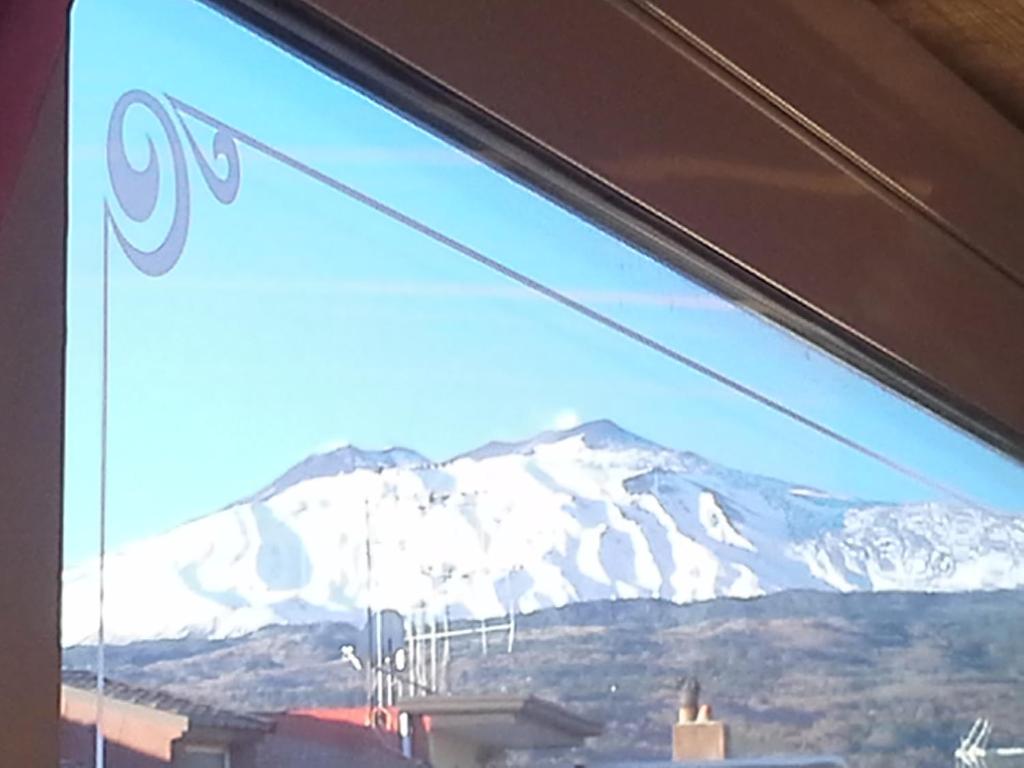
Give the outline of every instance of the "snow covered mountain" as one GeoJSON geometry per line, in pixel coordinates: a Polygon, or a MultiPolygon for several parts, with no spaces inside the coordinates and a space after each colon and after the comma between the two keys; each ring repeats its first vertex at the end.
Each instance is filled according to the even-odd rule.
{"type": "MultiPolygon", "coordinates": [[[[1024,520],[952,504],[890,505],[835,498],[824,492],[738,471],[645,440],[606,420],[559,432],[547,432],[520,443],[493,443],[439,464],[405,448],[372,453],[349,447],[310,457],[255,494],[231,506],[108,555],[106,578],[106,638],[111,642],[196,635],[219,637],[241,634],[269,624],[341,620],[361,624],[368,606],[478,618],[596,599],[659,597],[681,603],[724,596],[750,597],[788,589],[955,591],[1024,586],[1024,520]]],[[[98,564],[91,562],[64,572],[64,644],[94,641],[97,627],[98,564]]]]}

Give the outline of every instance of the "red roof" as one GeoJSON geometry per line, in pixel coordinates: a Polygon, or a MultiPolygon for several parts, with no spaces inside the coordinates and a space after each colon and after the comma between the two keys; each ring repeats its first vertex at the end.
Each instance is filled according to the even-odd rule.
{"type": "Polygon", "coordinates": [[[397,709],[381,710],[382,728],[375,729],[369,726],[370,712],[367,707],[347,708],[298,709],[275,716],[275,733],[283,737],[335,747],[350,757],[357,758],[361,766],[395,768],[412,765],[401,753],[401,744],[397,731],[397,709]]]}
{"type": "MultiPolygon", "coordinates": [[[[326,722],[351,724],[368,728],[373,722],[370,707],[307,708],[291,710],[286,714],[304,717],[326,722]]],[[[375,708],[378,731],[398,734],[398,717],[399,711],[397,707],[375,708]]]]}

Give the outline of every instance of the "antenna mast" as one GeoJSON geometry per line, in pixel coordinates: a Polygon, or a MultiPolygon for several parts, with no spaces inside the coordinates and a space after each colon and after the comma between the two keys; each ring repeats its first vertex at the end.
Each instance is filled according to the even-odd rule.
{"type": "Polygon", "coordinates": [[[444,606],[430,606],[421,602],[419,615],[411,616],[407,624],[409,629],[406,640],[408,648],[408,696],[413,697],[448,692],[451,686],[450,667],[453,655],[451,642],[458,638],[479,638],[481,655],[489,655],[488,635],[507,632],[506,652],[511,653],[514,646],[516,625],[515,618],[515,602],[509,598],[507,615],[496,619],[466,620],[461,627],[453,626],[447,596],[447,585],[454,576],[453,569],[448,565],[440,574],[441,584],[437,583],[438,575],[434,567],[423,569],[434,581],[434,593],[442,595],[444,606]]]}
{"type": "Polygon", "coordinates": [[[1024,757],[1024,747],[1012,747],[992,748],[988,746],[991,738],[992,730],[991,722],[986,718],[977,718],[974,723],[954,753],[956,768],[987,768],[987,756],[1010,757],[1024,757]]]}

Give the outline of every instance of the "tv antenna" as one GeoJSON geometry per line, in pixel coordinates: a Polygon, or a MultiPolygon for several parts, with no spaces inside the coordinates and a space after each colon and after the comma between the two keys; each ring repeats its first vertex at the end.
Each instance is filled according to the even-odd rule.
{"type": "Polygon", "coordinates": [[[364,499],[366,594],[366,651],[351,643],[340,647],[340,660],[357,672],[366,672],[368,707],[375,711],[392,707],[400,698],[451,693],[452,640],[461,639],[479,642],[481,655],[487,656],[495,644],[491,639],[494,635],[507,654],[513,651],[516,637],[517,605],[511,587],[512,577],[524,567],[518,564],[504,573],[504,614],[478,619],[461,619],[454,627],[451,612],[453,583],[478,577],[490,582],[492,574],[488,568],[473,573],[460,571],[453,564],[441,561],[421,567],[421,572],[430,582],[429,598],[419,600],[404,616],[397,610],[384,608],[378,577],[379,564],[375,549],[378,544],[372,511],[378,511],[388,499],[397,504],[398,493],[394,485],[381,481],[380,500],[373,510],[369,493],[364,499]]]}
{"type": "Polygon", "coordinates": [[[991,722],[986,718],[977,718],[967,734],[962,739],[954,754],[956,768],[988,768],[987,758],[991,756],[1002,757],[1024,757],[1024,747],[1007,747],[993,748],[989,746],[992,732],[991,722]]]}
{"type": "Polygon", "coordinates": [[[340,647],[341,660],[349,665],[358,672],[363,671],[363,664],[356,651],[356,647],[352,644],[345,644],[340,647]]]}
{"type": "Polygon", "coordinates": [[[515,600],[509,599],[505,615],[482,619],[464,619],[459,626],[452,626],[447,600],[449,583],[458,575],[451,566],[437,568],[427,567],[423,573],[434,581],[434,593],[442,598],[443,608],[423,606],[418,615],[413,615],[407,623],[408,683],[410,697],[450,692],[448,676],[452,659],[451,644],[456,638],[478,639],[481,655],[486,656],[489,651],[489,636],[497,634],[505,637],[505,653],[511,653],[515,644],[516,622],[515,600]]]}

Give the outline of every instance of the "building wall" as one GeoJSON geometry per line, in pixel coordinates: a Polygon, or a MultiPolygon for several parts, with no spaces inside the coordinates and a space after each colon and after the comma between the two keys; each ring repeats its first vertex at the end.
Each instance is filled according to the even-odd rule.
{"type": "Polygon", "coordinates": [[[486,762],[486,755],[481,754],[479,747],[463,740],[453,738],[442,733],[432,732],[429,738],[429,747],[430,763],[433,768],[482,768],[486,762]]]}
{"type": "Polygon", "coordinates": [[[672,735],[672,745],[673,759],[677,761],[698,760],[721,760],[728,756],[728,732],[725,723],[718,721],[686,722],[674,724],[672,735]]]}
{"type": "Polygon", "coordinates": [[[399,754],[397,737],[391,742],[380,741],[375,733],[363,726],[351,723],[322,720],[306,715],[282,715],[277,718],[274,731],[265,735],[259,742],[240,750],[237,761],[233,752],[232,768],[408,768],[412,764],[399,754]]]}
{"type": "Polygon", "coordinates": [[[336,746],[302,739],[294,736],[270,734],[258,744],[240,751],[239,760],[235,760],[233,755],[232,768],[346,768],[362,765],[344,750],[336,746]]]}
{"type": "MultiPolygon", "coordinates": [[[[85,724],[61,721],[60,732],[59,751],[62,763],[77,768],[90,768],[94,767],[95,733],[94,726],[85,724]]],[[[166,760],[147,754],[141,753],[129,747],[111,741],[106,743],[105,758],[107,768],[166,768],[169,764],[166,760]]]]}
{"type": "MultiPolygon", "coordinates": [[[[107,742],[107,757],[109,768],[152,768],[171,765],[172,742],[181,736],[187,728],[189,722],[183,717],[109,699],[104,702],[103,714],[104,732],[107,742]]],[[[61,696],[61,757],[91,765],[94,752],[94,727],[96,720],[96,696],[91,692],[65,687],[61,696]]]]}
{"type": "Polygon", "coordinates": [[[232,752],[232,768],[400,768],[413,765],[397,755],[391,755],[381,750],[369,750],[305,739],[292,735],[271,733],[256,744],[232,752]]]}

